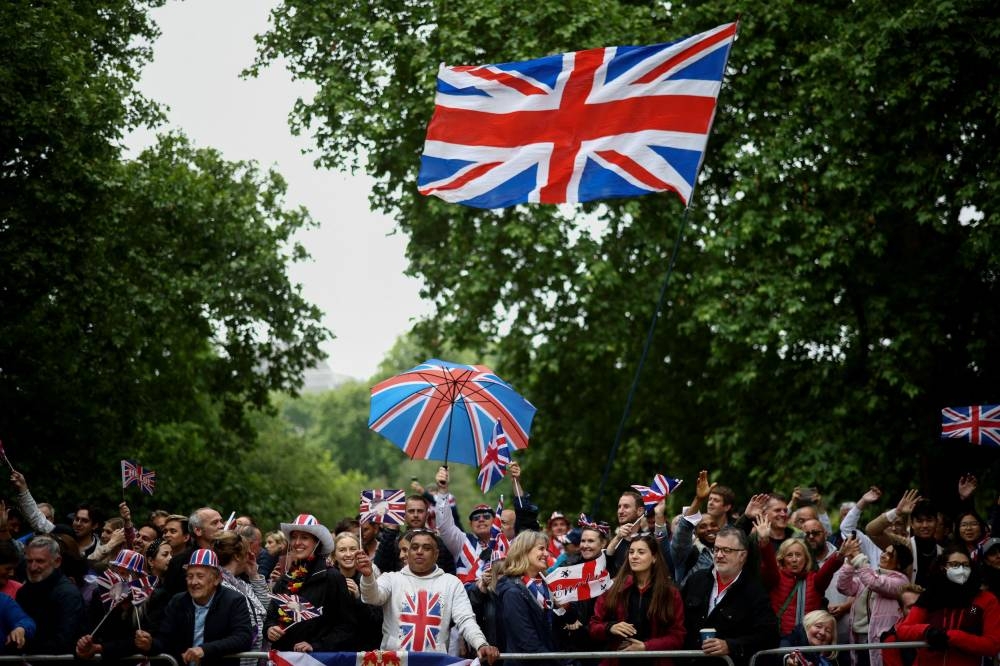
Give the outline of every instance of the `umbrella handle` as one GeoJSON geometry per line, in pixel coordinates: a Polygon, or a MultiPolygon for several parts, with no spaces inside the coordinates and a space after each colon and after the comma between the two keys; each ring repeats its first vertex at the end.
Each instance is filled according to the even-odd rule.
{"type": "MultiPolygon", "coordinates": [[[[437,485],[442,488],[446,486],[448,484],[438,481],[437,480],[437,485]]],[[[446,460],[441,466],[442,467],[446,470],[448,469],[448,465],[446,460]]]]}

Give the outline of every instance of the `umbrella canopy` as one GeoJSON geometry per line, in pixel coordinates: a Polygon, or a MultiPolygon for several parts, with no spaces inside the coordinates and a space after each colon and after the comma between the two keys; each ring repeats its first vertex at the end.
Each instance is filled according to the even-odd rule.
{"type": "Polygon", "coordinates": [[[371,389],[369,427],[388,439],[412,458],[448,461],[477,466],[484,456],[497,420],[501,421],[510,446],[520,450],[527,447],[535,407],[486,366],[457,364],[435,359],[431,359],[407,371],[383,381],[371,389]]]}

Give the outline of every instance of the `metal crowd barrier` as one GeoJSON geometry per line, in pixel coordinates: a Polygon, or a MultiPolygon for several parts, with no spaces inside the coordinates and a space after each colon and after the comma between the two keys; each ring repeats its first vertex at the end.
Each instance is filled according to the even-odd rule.
{"type": "Polygon", "coordinates": [[[759,657],[773,655],[786,655],[794,651],[806,653],[879,649],[896,649],[923,648],[927,647],[927,643],[922,641],[914,642],[870,643],[844,644],[836,644],[824,646],[792,646],[761,651],[754,654],[751,658],[748,666],[755,666],[759,657]]]}
{"type": "MultiPolygon", "coordinates": [[[[73,654],[55,655],[0,655],[0,662],[15,662],[25,664],[29,664],[33,662],[76,661],[77,657],[73,654]]],[[[147,655],[136,654],[131,656],[124,657],[120,660],[129,662],[134,661],[138,662],[147,661],[163,661],[167,662],[167,666],[179,666],[178,662],[172,656],[167,654],[147,655]]],[[[95,660],[100,661],[100,655],[96,655],[95,660]]]]}
{"type": "MultiPolygon", "coordinates": [[[[666,657],[722,659],[729,666],[735,666],[730,656],[715,657],[704,654],[701,650],[671,650],[669,651],[637,651],[633,652],[605,651],[532,653],[500,653],[500,659],[524,660],[538,660],[595,659],[605,659],[659,658],[666,657]]],[[[242,652],[228,656],[234,658],[265,658],[269,657],[269,652],[242,652]]]]}

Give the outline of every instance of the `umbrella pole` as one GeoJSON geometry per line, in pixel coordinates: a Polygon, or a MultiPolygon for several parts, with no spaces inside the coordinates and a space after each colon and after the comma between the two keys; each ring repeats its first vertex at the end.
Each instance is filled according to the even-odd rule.
{"type": "Polygon", "coordinates": [[[450,449],[450,443],[454,413],[454,403],[451,404],[448,425],[448,430],[446,444],[446,449],[443,464],[444,469],[448,469],[448,460],[450,449]]]}

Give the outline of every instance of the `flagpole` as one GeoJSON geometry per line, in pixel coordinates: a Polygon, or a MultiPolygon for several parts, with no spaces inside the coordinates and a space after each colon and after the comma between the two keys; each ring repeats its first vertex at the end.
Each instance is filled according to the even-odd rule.
{"type": "MultiPolygon", "coordinates": [[[[658,300],[651,319],[647,334],[626,400],[625,405],[601,479],[597,496],[594,502],[591,515],[597,516],[610,471],[620,446],[622,436],[645,363],[649,353],[669,282],[675,265],[680,245],[683,240],[684,231],[688,223],[690,211],[707,148],[714,126],[715,113],[713,113],[706,137],[706,147],[693,180],[691,189],[671,252],[666,274],[660,290],[658,300]]],[[[719,95],[716,99],[716,111],[723,87],[729,57],[732,51],[731,47],[727,50],[720,87],[719,95]]],[[[739,14],[736,20],[736,29],[733,39],[733,45],[739,32],[739,14]]]]}

